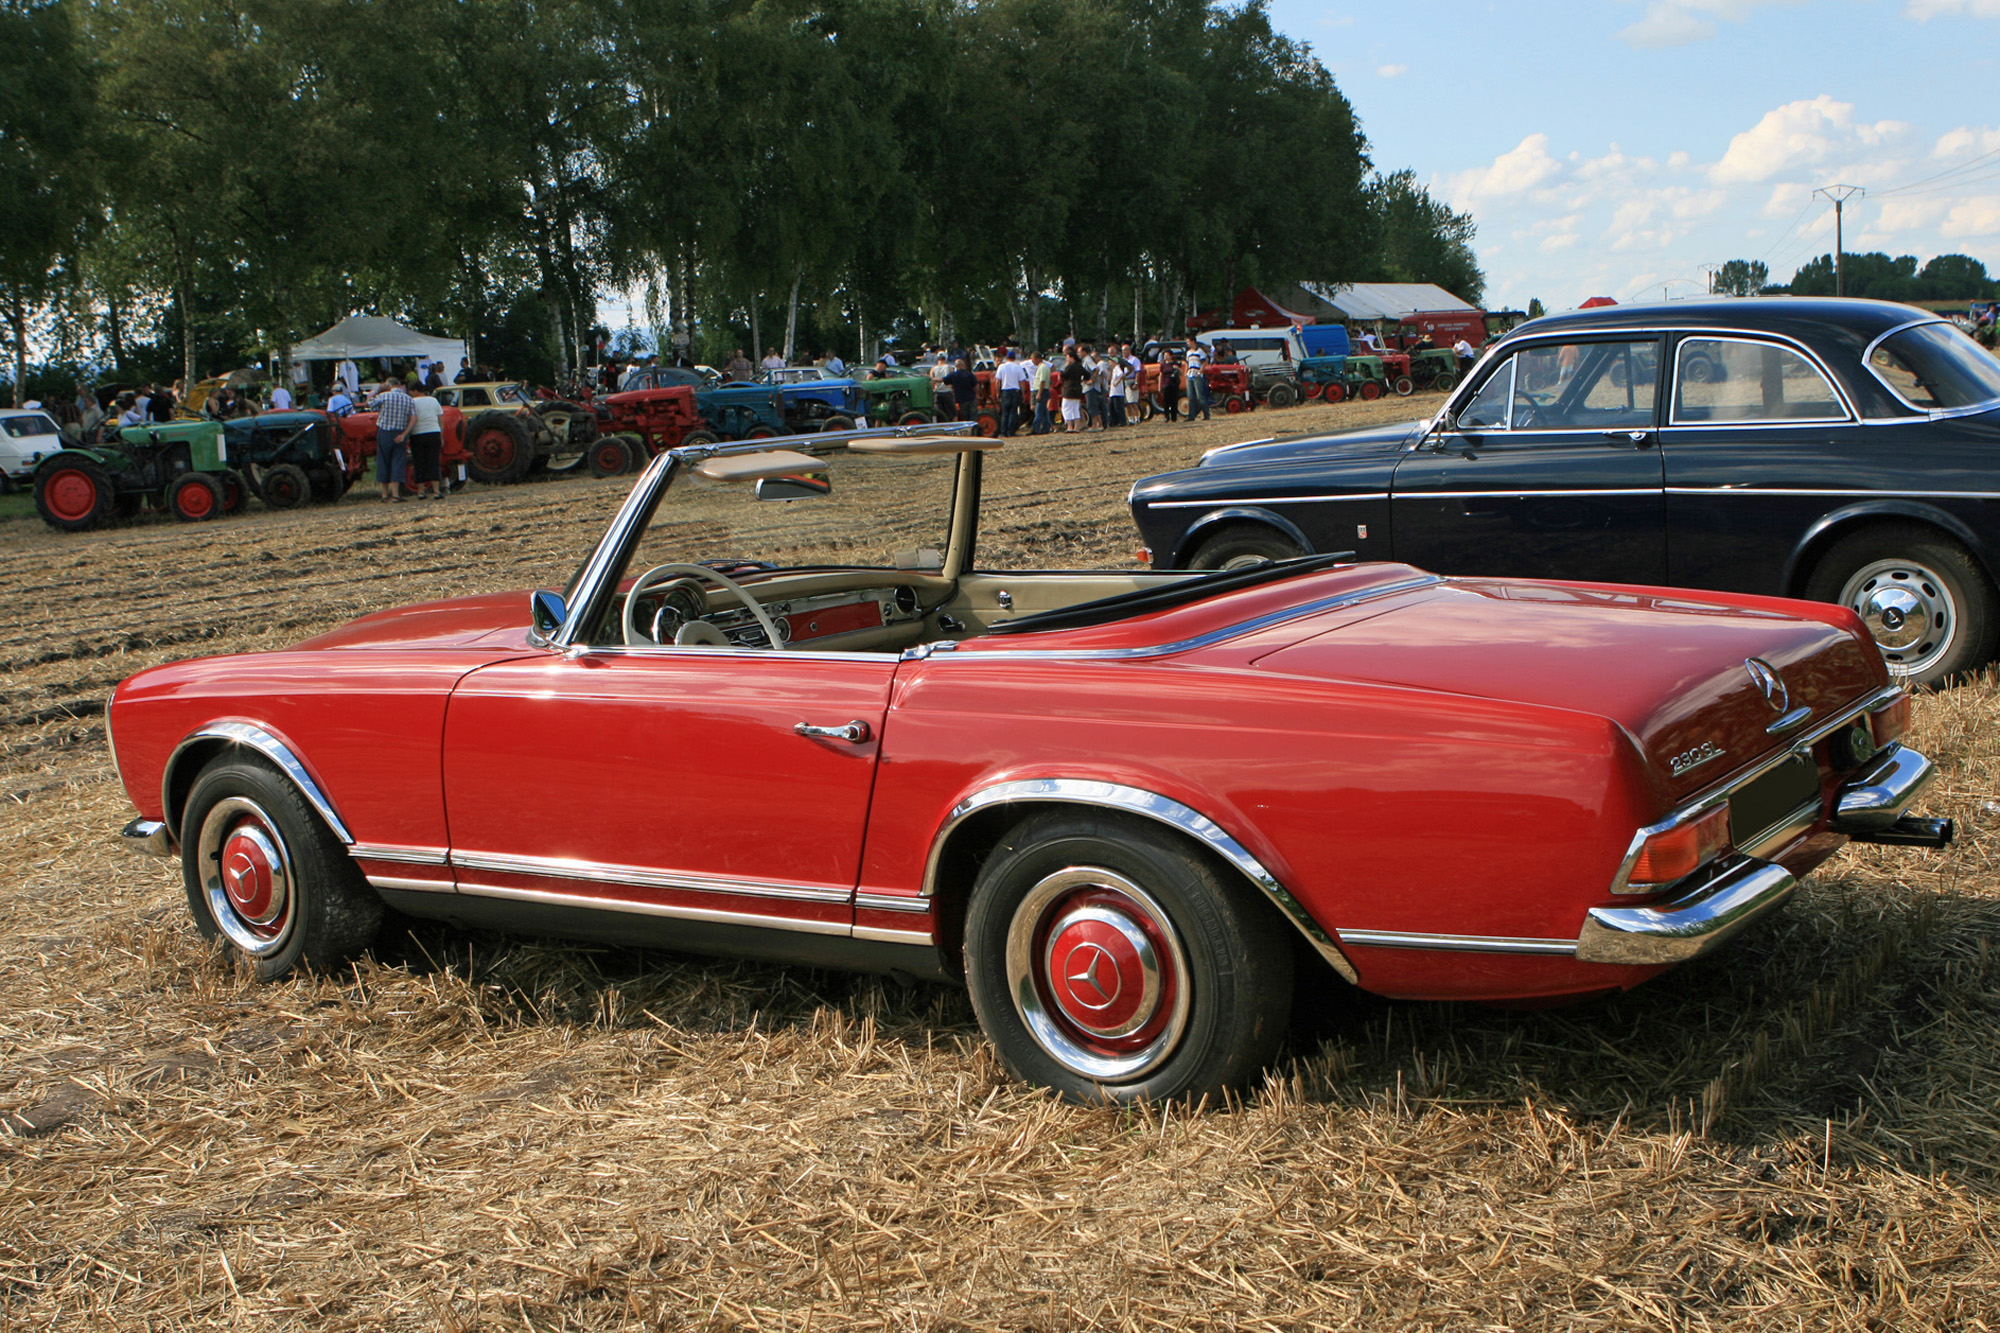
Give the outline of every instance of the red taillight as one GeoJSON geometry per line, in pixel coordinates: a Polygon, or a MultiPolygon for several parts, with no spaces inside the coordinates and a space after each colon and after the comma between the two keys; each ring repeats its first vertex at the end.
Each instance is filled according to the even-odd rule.
{"type": "Polygon", "coordinates": [[[1686,877],[1730,847],[1729,808],[1725,804],[1698,818],[1652,836],[1641,847],[1628,880],[1628,887],[1661,886],[1686,877]]]}
{"type": "Polygon", "coordinates": [[[1906,693],[1899,696],[1893,701],[1870,713],[1869,718],[1871,730],[1878,749],[1898,739],[1907,730],[1911,713],[1911,697],[1906,693]]]}
{"type": "Polygon", "coordinates": [[[1138,564],[1151,564],[1152,555],[1149,548],[1141,547],[1135,552],[1135,559],[1138,564]]]}

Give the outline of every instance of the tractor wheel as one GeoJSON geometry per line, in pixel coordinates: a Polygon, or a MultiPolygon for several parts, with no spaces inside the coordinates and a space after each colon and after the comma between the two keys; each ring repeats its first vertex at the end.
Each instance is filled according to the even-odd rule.
{"type": "Polygon", "coordinates": [[[587,448],[588,467],[593,477],[602,478],[620,475],[632,469],[633,458],[630,448],[624,438],[615,435],[600,437],[587,448]]]}
{"type": "Polygon", "coordinates": [[[898,419],[897,424],[903,426],[918,426],[931,424],[932,416],[920,411],[909,411],[901,415],[898,419]]]}
{"type": "Polygon", "coordinates": [[[819,427],[822,432],[836,432],[851,431],[857,428],[853,418],[842,414],[834,414],[824,419],[819,427]]]}
{"type": "Polygon", "coordinates": [[[718,444],[718,437],[710,431],[704,430],[693,430],[683,436],[676,447],[697,447],[718,444]]]}
{"type": "Polygon", "coordinates": [[[542,457],[542,470],[560,473],[573,471],[585,463],[589,444],[597,438],[596,417],[590,409],[568,401],[557,400],[539,404],[534,412],[550,434],[553,442],[551,451],[542,457]]]}
{"type": "Polygon", "coordinates": [[[1392,382],[1392,387],[1397,395],[1403,397],[1411,396],[1415,389],[1414,381],[1408,376],[1399,376],[1392,382]]]}
{"type": "Polygon", "coordinates": [[[266,471],[262,477],[260,497],[267,507],[276,510],[286,510],[298,508],[308,503],[311,497],[311,485],[304,471],[295,464],[280,464],[266,471]]]}
{"type": "Polygon", "coordinates": [[[760,426],[749,430],[743,437],[746,441],[756,441],[777,438],[780,433],[768,427],[760,426]]]}
{"type": "Polygon", "coordinates": [[[37,509],[49,525],[63,531],[76,532],[96,527],[110,519],[114,505],[114,487],[109,475],[94,461],[84,458],[59,458],[39,470],[34,480],[34,496],[37,509]]]}
{"type": "Polygon", "coordinates": [[[1440,371],[1433,379],[1430,386],[1434,391],[1448,392],[1455,387],[1457,380],[1456,374],[1451,371],[1440,371]]]}
{"type": "Polygon", "coordinates": [[[1267,393],[1266,403],[1272,408],[1283,408],[1293,406],[1297,401],[1297,390],[1292,384],[1280,382],[1271,386],[1267,393]]]}
{"type": "Polygon", "coordinates": [[[1372,401],[1381,397],[1383,393],[1383,386],[1381,382],[1370,380],[1362,383],[1358,391],[1358,396],[1365,401],[1372,401]]]}
{"type": "Polygon", "coordinates": [[[991,412],[979,412],[977,416],[976,434],[985,437],[994,438],[999,436],[999,420],[997,415],[991,412]]]}
{"type": "Polygon", "coordinates": [[[191,522],[211,520],[224,512],[226,502],[223,485],[209,474],[198,472],[186,472],[177,477],[168,488],[167,495],[168,507],[178,520],[191,522]]]}
{"type": "Polygon", "coordinates": [[[1142,422],[1149,421],[1155,417],[1164,413],[1164,406],[1162,401],[1156,394],[1145,397],[1142,404],[1141,417],[1142,422]]]}
{"type": "Polygon", "coordinates": [[[244,509],[249,492],[246,484],[241,475],[232,469],[227,469],[219,473],[213,474],[222,487],[224,499],[223,513],[232,514],[244,509]]]}
{"type": "Polygon", "coordinates": [[[524,477],[535,459],[534,445],[526,426],[512,414],[488,411],[475,419],[465,430],[465,446],[469,455],[468,468],[472,480],[494,485],[514,483],[524,477]]]}
{"type": "Polygon", "coordinates": [[[1329,404],[1336,404],[1344,400],[1347,395],[1345,385],[1338,383],[1333,383],[1325,386],[1322,401],[1329,404]]]}
{"type": "Polygon", "coordinates": [[[1247,410],[1249,404],[1245,394],[1231,394],[1222,402],[1226,414],[1238,414],[1247,410]]]}
{"type": "Polygon", "coordinates": [[[338,501],[345,493],[347,488],[345,474],[326,464],[320,464],[308,470],[308,477],[313,501],[317,503],[332,503],[338,501]]]}

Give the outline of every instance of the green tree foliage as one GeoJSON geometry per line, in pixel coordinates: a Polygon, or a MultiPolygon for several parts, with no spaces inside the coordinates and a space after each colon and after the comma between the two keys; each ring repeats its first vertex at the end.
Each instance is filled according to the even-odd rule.
{"type": "MultiPolygon", "coordinates": [[[[1947,254],[1934,257],[1920,268],[1916,257],[1908,255],[1893,258],[1882,252],[1845,255],[1845,295],[1895,301],[1991,300],[2000,295],[2000,286],[1987,272],[1982,262],[1963,254],[1947,254]]],[[[1793,295],[1833,295],[1835,291],[1835,257],[1825,254],[1798,269],[1787,290],[1793,295]]]]}
{"type": "Polygon", "coordinates": [[[1372,180],[1369,189],[1369,201],[1379,235],[1383,276],[1393,281],[1434,283],[1476,307],[1483,305],[1484,277],[1471,248],[1476,226],[1469,215],[1457,213],[1430,197],[1426,188],[1416,183],[1413,171],[1405,170],[1372,180]]]}
{"type": "Polygon", "coordinates": [[[1764,262],[1734,259],[1723,264],[1715,275],[1715,294],[1742,297],[1758,295],[1768,283],[1768,267],[1764,262]]]}

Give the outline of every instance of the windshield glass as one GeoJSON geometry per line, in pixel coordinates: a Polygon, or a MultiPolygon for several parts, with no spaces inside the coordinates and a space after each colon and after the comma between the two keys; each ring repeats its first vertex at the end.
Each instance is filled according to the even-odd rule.
{"type": "Polygon", "coordinates": [[[0,418],[0,426],[10,437],[21,438],[42,435],[52,435],[58,433],[58,429],[51,419],[43,415],[30,414],[0,418]]]}
{"type": "Polygon", "coordinates": [[[1970,406],[2000,399],[2000,362],[1969,338],[1947,324],[1935,323],[1902,330],[1885,338],[1869,357],[1870,368],[1898,397],[1913,408],[1928,411],[1970,406]]]}
{"type": "Polygon", "coordinates": [[[498,401],[512,403],[532,403],[532,398],[520,384],[506,384],[498,387],[494,393],[498,401]]]}

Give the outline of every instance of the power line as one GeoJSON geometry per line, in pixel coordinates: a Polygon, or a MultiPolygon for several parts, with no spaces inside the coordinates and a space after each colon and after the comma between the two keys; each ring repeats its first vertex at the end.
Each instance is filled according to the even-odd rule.
{"type": "Polygon", "coordinates": [[[2000,148],[1996,148],[1955,166],[1929,176],[1894,187],[1878,191],[1877,197],[1901,194],[1915,191],[1919,187],[1951,177],[1972,169],[1995,158],[2000,158],[2000,148]]]}

